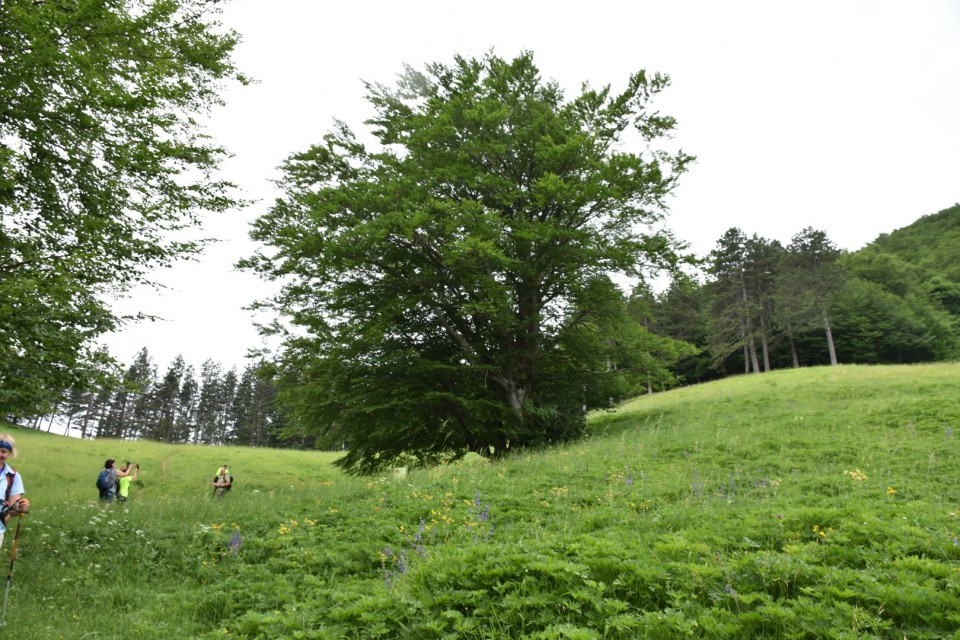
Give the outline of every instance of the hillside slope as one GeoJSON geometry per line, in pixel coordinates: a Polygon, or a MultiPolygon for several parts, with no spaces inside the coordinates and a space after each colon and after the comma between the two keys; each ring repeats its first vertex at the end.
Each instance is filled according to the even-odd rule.
{"type": "MultiPolygon", "coordinates": [[[[743,376],[636,399],[617,410],[592,416],[589,438],[569,446],[519,453],[495,465],[479,461],[371,478],[340,477],[321,453],[188,447],[175,452],[202,476],[214,470],[226,453],[245,468],[234,491],[221,502],[171,476],[144,486],[130,503],[101,512],[90,497],[78,499],[66,487],[91,475],[50,483],[39,477],[70,455],[88,455],[91,444],[20,433],[28,482],[40,488],[21,548],[10,606],[18,617],[17,638],[393,638],[943,638],[960,629],[960,530],[957,487],[960,364],[815,368],[743,376]]],[[[157,448],[155,461],[174,454],[157,448]]]]}

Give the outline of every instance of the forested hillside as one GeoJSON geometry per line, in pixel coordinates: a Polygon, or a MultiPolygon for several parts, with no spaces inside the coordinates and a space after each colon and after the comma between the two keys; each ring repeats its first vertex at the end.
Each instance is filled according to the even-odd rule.
{"type": "Polygon", "coordinates": [[[856,252],[846,252],[836,247],[824,232],[808,228],[797,233],[788,246],[733,227],[718,240],[716,248],[703,260],[701,277],[678,277],[662,294],[643,293],[651,328],[662,335],[692,342],[700,353],[681,362],[674,373],[688,384],[736,373],[758,373],[778,368],[843,363],[873,364],[929,362],[955,359],[960,353],[960,257],[955,249],[960,241],[960,205],[923,217],[910,226],[885,234],[856,252]]]}
{"type": "Polygon", "coordinates": [[[912,264],[931,277],[941,275],[956,283],[960,281],[960,211],[960,203],[934,214],[925,216],[908,226],[880,236],[871,244],[881,251],[899,256],[904,261],[912,264]]]}
{"type": "Polygon", "coordinates": [[[960,316],[960,203],[952,207],[921,218],[909,226],[881,236],[872,244],[869,250],[882,253],[892,262],[899,260],[903,270],[909,276],[892,279],[891,285],[903,279],[902,287],[916,289],[936,302],[955,317],[960,316]]]}

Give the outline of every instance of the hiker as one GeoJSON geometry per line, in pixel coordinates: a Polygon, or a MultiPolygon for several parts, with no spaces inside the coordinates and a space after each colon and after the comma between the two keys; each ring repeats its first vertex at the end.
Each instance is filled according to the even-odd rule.
{"type": "Polygon", "coordinates": [[[96,484],[99,491],[99,500],[105,506],[111,503],[117,494],[118,482],[120,478],[128,476],[131,472],[129,468],[125,470],[118,470],[114,468],[115,463],[115,459],[106,459],[104,469],[100,471],[96,484]]]}
{"type": "Polygon", "coordinates": [[[232,475],[230,475],[227,465],[223,465],[218,471],[211,484],[214,486],[214,495],[219,498],[222,498],[225,494],[232,487],[233,479],[232,475]]]}
{"type": "Polygon", "coordinates": [[[2,546],[7,521],[13,517],[28,513],[30,506],[29,500],[23,497],[24,489],[21,475],[8,465],[6,459],[16,457],[16,448],[14,439],[10,434],[1,433],[0,441],[0,476],[6,480],[4,489],[5,493],[5,500],[0,506],[0,546],[2,546]]]}
{"type": "Polygon", "coordinates": [[[118,473],[117,490],[117,502],[125,502],[128,498],[130,485],[136,478],[140,468],[139,464],[133,464],[128,461],[123,465],[118,473]],[[125,472],[125,475],[120,474],[125,472]]]}

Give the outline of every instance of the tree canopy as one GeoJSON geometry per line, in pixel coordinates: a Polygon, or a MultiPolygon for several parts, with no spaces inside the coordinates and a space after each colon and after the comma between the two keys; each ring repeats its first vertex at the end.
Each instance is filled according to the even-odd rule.
{"type": "Polygon", "coordinates": [[[556,83],[543,80],[530,52],[507,61],[489,53],[480,60],[456,56],[451,65],[430,64],[423,73],[407,67],[396,87],[366,84],[375,115],[369,122],[370,148],[345,123],[338,123],[321,143],[293,156],[283,165],[285,196],[255,223],[253,234],[266,248],[240,264],[285,284],[272,305],[295,325],[280,354],[291,421],[349,445],[343,467],[366,472],[410,452],[422,461],[470,450],[498,454],[510,447],[562,440],[581,433],[586,389],[598,396],[597,384],[616,370],[574,346],[585,342],[584,331],[604,331],[596,313],[620,293],[615,287],[596,286],[614,272],[635,276],[677,263],[681,247],[657,225],[663,220],[667,198],[692,157],[660,148],[675,122],[651,109],[651,99],[669,84],[666,76],[635,72],[621,93],[586,86],[570,101],[556,83]]]}
{"type": "Polygon", "coordinates": [[[202,243],[174,233],[198,225],[204,213],[224,211],[234,204],[229,185],[214,176],[225,151],[204,137],[196,119],[219,102],[219,89],[230,79],[246,82],[229,59],[238,37],[216,23],[217,3],[204,0],[5,0],[0,6],[0,400],[9,414],[31,413],[88,377],[104,358],[92,349],[94,339],[124,321],[111,310],[111,298],[148,279],[151,270],[199,250],[202,243]]]}

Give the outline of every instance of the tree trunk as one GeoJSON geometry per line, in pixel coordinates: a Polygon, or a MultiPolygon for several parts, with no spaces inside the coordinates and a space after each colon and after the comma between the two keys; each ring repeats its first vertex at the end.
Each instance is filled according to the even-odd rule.
{"type": "MultiPolygon", "coordinates": [[[[743,305],[743,310],[744,318],[743,322],[745,334],[748,342],[748,351],[750,358],[750,365],[752,365],[754,374],[760,372],[755,338],[750,310],[749,300],[745,278],[742,269],[740,274],[741,284],[741,294],[743,305]]],[[[749,373],[749,364],[747,370],[749,373]]]]}
{"type": "Polygon", "coordinates": [[[792,332],[788,332],[787,334],[789,346],[790,348],[793,368],[799,368],[800,366],[799,360],[792,332]]]}
{"type": "Polygon", "coordinates": [[[769,348],[765,321],[762,314],[760,317],[760,329],[761,345],[763,358],[764,372],[770,372],[770,365],[769,348]]]}
{"type": "Polygon", "coordinates": [[[760,374],[760,369],[757,351],[756,341],[754,335],[751,333],[749,337],[749,351],[753,373],[760,374]]]}
{"type": "Polygon", "coordinates": [[[825,310],[822,314],[825,330],[827,340],[831,366],[836,366],[838,363],[831,329],[828,317],[825,310]]]}

